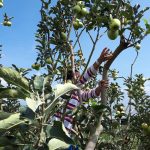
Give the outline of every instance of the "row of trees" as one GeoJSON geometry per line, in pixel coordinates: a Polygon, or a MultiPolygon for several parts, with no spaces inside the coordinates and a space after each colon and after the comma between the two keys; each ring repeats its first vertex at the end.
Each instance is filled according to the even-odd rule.
{"type": "MultiPolygon", "coordinates": [[[[145,93],[144,84],[150,80],[145,79],[142,74],[133,76],[132,73],[134,62],[131,66],[131,75],[127,78],[122,77],[127,92],[127,96],[122,91],[118,81],[117,68],[111,69],[112,64],[123,51],[131,47],[136,48],[137,55],[135,61],[139,52],[140,44],[143,40],[150,32],[150,25],[148,21],[144,19],[144,26],[141,25],[142,18],[145,12],[149,10],[149,7],[141,9],[139,4],[132,6],[129,0],[106,0],[102,1],[96,0],[57,0],[55,5],[51,0],[41,0],[41,7],[40,11],[41,19],[37,26],[38,27],[35,39],[37,43],[36,49],[38,54],[34,64],[31,64],[31,69],[19,68],[15,65],[11,67],[6,67],[2,65],[0,68],[0,77],[6,81],[8,86],[1,85],[0,90],[0,149],[7,149],[29,150],[36,149],[48,149],[52,150],[59,149],[67,149],[72,146],[72,149],[100,150],[111,149],[117,150],[128,149],[141,149],[146,150],[150,149],[149,142],[150,138],[150,96],[145,93]],[[110,40],[120,39],[119,44],[113,52],[113,56],[104,66],[99,68],[99,72],[104,80],[112,79],[109,87],[107,91],[103,89],[101,95],[101,100],[97,99],[90,99],[87,108],[81,105],[75,109],[73,113],[74,119],[74,124],[75,128],[70,138],[62,122],[57,121],[48,123],[49,120],[59,108],[64,108],[69,98],[68,93],[73,90],[81,90],[76,85],[66,82],[67,72],[71,67],[72,71],[78,68],[84,73],[88,66],[97,44],[103,35],[107,35],[110,40]],[[86,63],[84,56],[84,52],[82,50],[80,38],[83,34],[91,39],[92,45],[89,57],[86,63]],[[46,71],[41,75],[34,75],[29,78],[27,76],[33,69],[38,70],[43,69],[46,71]],[[26,101],[27,106],[21,106],[19,100],[21,99],[26,101]],[[129,101],[127,107],[123,104],[128,96],[129,101]],[[51,87],[58,82],[63,84],[58,84],[55,88],[51,87]],[[136,110],[134,114],[130,113],[132,109],[136,110]],[[95,31],[95,37],[90,33],[95,31]]],[[[85,85],[84,89],[95,87],[98,81],[95,76],[89,83],[85,85]]]]}

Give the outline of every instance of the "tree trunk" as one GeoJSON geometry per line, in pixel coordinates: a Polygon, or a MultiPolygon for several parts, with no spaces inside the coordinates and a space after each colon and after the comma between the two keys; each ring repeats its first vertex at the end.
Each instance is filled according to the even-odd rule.
{"type": "MultiPolygon", "coordinates": [[[[99,117],[99,121],[97,126],[93,133],[92,132],[89,138],[89,140],[86,146],[85,150],[94,150],[99,137],[103,130],[101,123],[103,115],[103,113],[101,113],[99,117]]],[[[108,61],[107,62],[104,66],[104,68],[102,78],[103,80],[107,80],[108,78],[108,71],[110,67],[113,62],[118,56],[121,52],[127,48],[128,44],[129,43],[125,43],[125,41],[121,41],[123,42],[120,42],[120,44],[116,49],[113,54],[113,57],[108,61]]],[[[102,89],[101,93],[101,97],[102,105],[106,105],[107,104],[107,100],[106,89],[102,89]]]]}

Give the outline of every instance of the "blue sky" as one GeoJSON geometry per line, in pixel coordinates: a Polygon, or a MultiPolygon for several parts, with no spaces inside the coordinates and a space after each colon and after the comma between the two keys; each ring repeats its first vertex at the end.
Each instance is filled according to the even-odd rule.
{"type": "MultiPolygon", "coordinates": [[[[0,42],[3,46],[2,50],[2,59],[0,59],[0,64],[3,64],[5,66],[11,66],[11,64],[15,64],[19,67],[24,67],[29,68],[35,61],[36,55],[35,44],[36,46],[35,39],[35,34],[37,29],[37,25],[40,19],[40,12],[39,14],[40,6],[40,1],[34,0],[23,0],[25,1],[19,0],[4,0],[4,7],[0,9],[0,22],[4,21],[3,20],[3,14],[6,12],[11,18],[13,15],[14,19],[12,21],[12,28],[0,26],[0,42]]],[[[141,45],[141,49],[137,60],[134,66],[133,74],[139,73],[143,73],[146,78],[150,77],[150,47],[149,49],[150,36],[145,38],[141,45]]],[[[111,68],[116,68],[119,72],[119,76],[128,76],[130,73],[130,66],[133,61],[136,54],[134,48],[130,48],[122,53],[114,62],[111,68]]],[[[110,48],[112,51],[116,48],[118,43],[118,39],[114,41],[109,40],[107,36],[104,36],[99,42],[94,53],[90,62],[91,65],[97,58],[100,54],[103,48],[106,47],[110,48]]],[[[82,43],[83,52],[87,60],[91,49],[91,45],[88,41],[88,39],[85,35],[81,37],[82,43]]],[[[146,6],[150,6],[150,1],[148,0],[143,1],[139,0],[132,0],[132,3],[137,4],[135,3],[140,3],[142,9],[146,6]]],[[[150,20],[150,10],[144,17],[150,20]]],[[[94,32],[91,33],[94,35],[94,32]]]]}

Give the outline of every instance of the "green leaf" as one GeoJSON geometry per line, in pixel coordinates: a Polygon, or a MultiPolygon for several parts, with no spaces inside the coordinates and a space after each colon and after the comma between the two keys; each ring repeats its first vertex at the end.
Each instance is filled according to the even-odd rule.
{"type": "Polygon", "coordinates": [[[35,117],[35,113],[28,107],[26,106],[23,106],[19,107],[19,110],[21,117],[24,117],[32,120],[33,119],[34,121],[35,117]]]}
{"type": "Polygon", "coordinates": [[[27,105],[34,113],[38,107],[43,103],[39,97],[37,96],[31,95],[31,96],[29,99],[27,96],[26,101],[27,105]]]}
{"type": "Polygon", "coordinates": [[[148,20],[144,18],[143,20],[145,24],[148,24],[148,20]]]}
{"type": "Polygon", "coordinates": [[[111,111],[110,107],[102,104],[100,105],[92,105],[93,110],[98,113],[98,112],[102,112],[106,110],[104,109],[111,111]]]}
{"type": "Polygon", "coordinates": [[[49,150],[56,150],[61,149],[61,150],[69,148],[69,144],[65,143],[65,142],[55,138],[51,139],[48,143],[49,150]]]}
{"type": "Polygon", "coordinates": [[[33,83],[34,81],[34,88],[37,90],[42,90],[44,82],[44,78],[41,76],[37,76],[35,77],[33,83]]]}
{"type": "Polygon", "coordinates": [[[80,89],[75,85],[70,83],[66,83],[64,84],[58,84],[54,90],[55,96],[55,97],[52,103],[50,105],[49,104],[45,110],[45,114],[47,117],[49,113],[50,115],[50,113],[57,104],[59,101],[59,99],[58,98],[66,93],[70,91],[80,89]]]}
{"type": "Polygon", "coordinates": [[[16,150],[16,146],[12,146],[10,145],[8,146],[0,147],[0,150],[16,150]]]}
{"type": "Polygon", "coordinates": [[[10,115],[7,119],[4,119],[0,121],[0,131],[7,130],[8,130],[19,125],[20,124],[25,122],[25,120],[21,120],[20,115],[20,113],[18,113],[10,115]]]}
{"type": "Polygon", "coordinates": [[[3,111],[0,111],[0,120],[1,120],[8,118],[11,114],[12,116],[12,113],[8,113],[3,111]]]}
{"type": "Polygon", "coordinates": [[[29,97],[28,93],[24,94],[26,93],[21,91],[22,90],[16,89],[4,88],[0,88],[0,98],[5,98],[12,99],[10,98],[17,99],[25,99],[28,95],[29,97]]]}
{"type": "Polygon", "coordinates": [[[11,145],[15,145],[16,138],[12,136],[1,136],[0,139],[0,147],[5,146],[11,145]]]}
{"type": "Polygon", "coordinates": [[[0,77],[2,77],[5,81],[9,83],[17,86],[25,90],[29,90],[29,84],[27,79],[21,76],[21,74],[15,70],[11,68],[5,67],[0,67],[0,77]]]}
{"type": "Polygon", "coordinates": [[[48,125],[46,128],[47,139],[48,138],[56,138],[61,140],[69,144],[74,144],[74,141],[70,138],[68,133],[66,129],[67,128],[65,128],[63,123],[59,121],[54,121],[54,125],[52,126],[48,125]]]}

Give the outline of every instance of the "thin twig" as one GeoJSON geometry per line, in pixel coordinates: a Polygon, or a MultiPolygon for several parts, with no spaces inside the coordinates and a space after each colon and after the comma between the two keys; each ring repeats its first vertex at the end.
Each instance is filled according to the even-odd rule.
{"type": "Polygon", "coordinates": [[[79,34],[75,43],[73,46],[73,50],[74,49],[79,39],[82,34],[82,33],[85,29],[84,27],[79,34]]]}
{"type": "Polygon", "coordinates": [[[88,35],[89,35],[92,42],[94,45],[94,41],[93,38],[90,33],[91,32],[87,31],[88,35]]]}
{"type": "Polygon", "coordinates": [[[91,58],[95,49],[97,41],[100,40],[98,38],[99,36],[100,28],[98,28],[97,35],[92,48],[91,52],[86,65],[82,74],[82,77],[85,72],[87,68],[87,67],[89,64],[91,58]]]}
{"type": "MultiPolygon", "coordinates": [[[[133,71],[133,67],[138,57],[138,51],[136,51],[136,56],[132,64],[131,65],[131,69],[130,76],[131,82],[132,84],[132,79],[133,71]]],[[[128,106],[129,104],[129,108],[128,119],[128,128],[130,126],[130,122],[131,114],[131,101],[132,99],[130,97],[129,101],[128,106]]]]}

